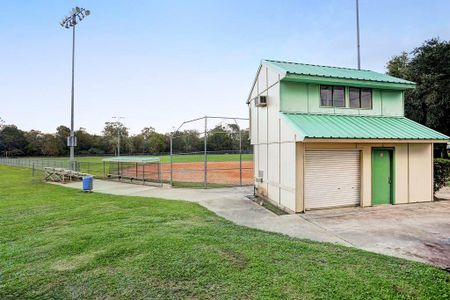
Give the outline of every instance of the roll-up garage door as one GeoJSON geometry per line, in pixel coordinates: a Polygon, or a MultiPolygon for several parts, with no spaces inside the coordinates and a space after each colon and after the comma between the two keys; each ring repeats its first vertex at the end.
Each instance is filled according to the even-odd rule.
{"type": "Polygon", "coordinates": [[[359,205],[360,201],[360,152],[355,150],[305,150],[305,166],[304,170],[305,174],[305,195],[305,209],[310,209],[342,206],[359,205]]]}

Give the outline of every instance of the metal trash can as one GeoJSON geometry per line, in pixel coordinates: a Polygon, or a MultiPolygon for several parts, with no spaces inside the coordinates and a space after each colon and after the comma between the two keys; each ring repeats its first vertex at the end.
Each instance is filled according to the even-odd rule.
{"type": "Polygon", "coordinates": [[[82,179],[82,190],[85,192],[91,192],[93,188],[93,176],[84,176],[82,179]]]}

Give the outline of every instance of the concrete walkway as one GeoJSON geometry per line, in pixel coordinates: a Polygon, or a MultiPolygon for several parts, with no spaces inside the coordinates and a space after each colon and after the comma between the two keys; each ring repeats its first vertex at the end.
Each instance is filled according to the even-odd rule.
{"type": "MultiPolygon", "coordinates": [[[[216,214],[237,224],[266,231],[279,233],[298,238],[339,244],[358,248],[377,253],[429,263],[444,268],[450,268],[450,201],[438,201],[430,203],[421,203],[404,205],[380,206],[365,208],[356,207],[352,208],[312,211],[305,214],[277,215],[247,198],[253,191],[253,187],[244,187],[213,189],[164,188],[98,180],[94,180],[94,192],[118,195],[152,197],[173,200],[182,200],[198,203],[216,214]]],[[[63,185],[63,186],[81,189],[81,181],[63,185]]]]}

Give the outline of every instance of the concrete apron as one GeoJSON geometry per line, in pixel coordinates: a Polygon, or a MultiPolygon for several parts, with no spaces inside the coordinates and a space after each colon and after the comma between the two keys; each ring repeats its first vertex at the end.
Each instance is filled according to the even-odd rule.
{"type": "MultiPolygon", "coordinates": [[[[356,208],[314,211],[296,215],[277,215],[245,197],[253,193],[253,187],[243,187],[212,189],[197,189],[161,187],[155,187],[100,180],[95,180],[94,185],[95,192],[118,195],[160,198],[170,200],[180,200],[198,203],[218,215],[239,225],[271,232],[285,234],[292,237],[322,242],[328,242],[362,249],[373,252],[427,263],[446,268],[450,268],[450,202],[444,201],[429,203],[374,207],[370,208],[356,208]]],[[[61,186],[81,189],[81,182],[72,182],[61,186]]]]}

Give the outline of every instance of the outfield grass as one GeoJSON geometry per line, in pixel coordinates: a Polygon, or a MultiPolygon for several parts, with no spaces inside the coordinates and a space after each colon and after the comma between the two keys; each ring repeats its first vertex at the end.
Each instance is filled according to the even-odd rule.
{"type": "Polygon", "coordinates": [[[450,274],[427,265],[331,244],[305,241],[234,225],[194,203],[145,198],[116,196],[92,193],[86,194],[77,190],[31,181],[30,170],[0,166],[0,299],[23,299],[32,298],[51,299],[122,298],[127,299],[150,298],[231,298],[250,299],[262,298],[381,299],[447,299],[450,295],[450,274]]]}
{"type": "MultiPolygon", "coordinates": [[[[177,163],[190,162],[204,162],[204,154],[186,154],[184,155],[173,155],[173,162],[177,163]]],[[[208,154],[207,160],[213,162],[239,161],[239,154],[208,154]]],[[[104,158],[113,157],[111,156],[79,156],[75,158],[79,162],[101,163],[104,158]]],[[[60,160],[67,161],[69,157],[27,157],[27,159],[44,160],[60,160]]],[[[146,155],[142,157],[160,157],[162,163],[170,163],[170,156],[166,155],[156,156],[146,155]]],[[[253,154],[242,154],[242,161],[249,161],[253,160],[253,154]]]]}

